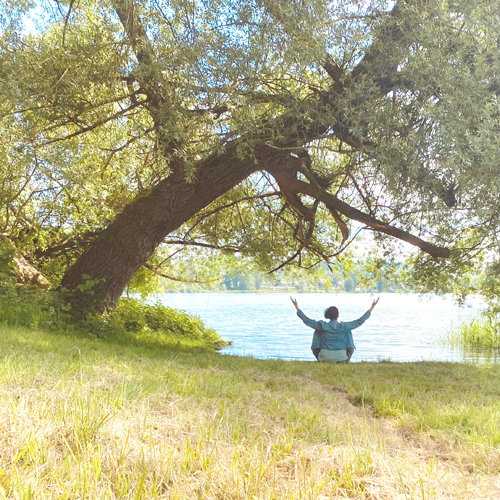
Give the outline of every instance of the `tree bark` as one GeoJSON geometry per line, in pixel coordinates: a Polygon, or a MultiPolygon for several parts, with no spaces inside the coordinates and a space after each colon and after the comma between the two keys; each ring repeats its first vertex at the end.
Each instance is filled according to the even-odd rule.
{"type": "Polygon", "coordinates": [[[155,249],[169,233],[177,229],[202,209],[266,164],[282,161],[289,153],[278,152],[266,146],[260,147],[252,158],[238,159],[235,144],[222,154],[209,158],[199,166],[197,179],[190,183],[178,172],[163,180],[146,194],[142,194],[133,202],[103,231],[92,245],[67,272],[60,285],[66,292],[74,314],[80,316],[92,311],[98,312],[114,308],[129,281],[137,270],[148,261],[155,249]]]}

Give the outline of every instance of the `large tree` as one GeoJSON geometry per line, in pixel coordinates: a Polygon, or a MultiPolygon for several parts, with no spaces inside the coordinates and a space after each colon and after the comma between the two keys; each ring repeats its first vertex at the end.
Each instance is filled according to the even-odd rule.
{"type": "Polygon", "coordinates": [[[92,0],[46,3],[34,11],[31,4],[18,2],[4,6],[1,61],[3,150],[3,233],[19,240],[30,235],[31,255],[46,258],[71,248],[74,260],[60,283],[80,309],[113,307],[135,273],[164,245],[198,246],[258,256],[273,269],[292,262],[305,266],[337,257],[362,228],[406,242],[420,249],[417,278],[437,285],[441,275],[455,280],[466,264],[486,257],[493,265],[498,254],[500,184],[499,167],[500,18],[499,1],[433,0],[363,1],[290,0],[219,1],[92,0]],[[36,28],[27,21],[27,12],[36,18],[36,28]]]}

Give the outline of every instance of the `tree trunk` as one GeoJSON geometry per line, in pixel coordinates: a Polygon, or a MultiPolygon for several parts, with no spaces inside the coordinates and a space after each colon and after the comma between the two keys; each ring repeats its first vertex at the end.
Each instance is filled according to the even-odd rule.
{"type": "MultiPolygon", "coordinates": [[[[375,42],[347,79],[342,77],[343,70],[328,62],[326,69],[335,83],[315,104],[311,99],[303,101],[304,109],[293,107],[293,113],[286,111],[264,127],[259,128],[249,138],[254,144],[260,129],[262,133],[250,158],[241,159],[237,154],[237,139],[223,154],[212,156],[198,165],[196,182],[188,183],[182,165],[170,165],[173,174],[130,204],[66,273],[60,285],[68,291],[68,298],[73,307],[73,313],[78,315],[115,307],[125,287],[137,270],[148,261],[155,249],[169,233],[177,229],[205,207],[253,173],[264,168],[274,174],[285,190],[282,195],[301,215],[314,216],[298,199],[298,192],[310,195],[327,205],[346,238],[347,228],[336,212],[364,223],[376,230],[410,242],[437,257],[449,255],[449,251],[438,248],[357,210],[317,186],[314,179],[308,184],[297,180],[293,163],[299,161],[290,152],[332,130],[340,140],[357,150],[363,145],[362,141],[350,131],[350,125],[339,109],[337,119],[333,119],[331,112],[337,109],[336,97],[346,92],[359,75],[373,79],[375,92],[383,96],[390,90],[387,83],[398,67],[399,58],[389,65],[383,52],[375,42]],[[273,148],[264,145],[273,138],[265,136],[265,130],[278,130],[283,136],[273,148]],[[310,116],[318,116],[311,124],[310,116]]],[[[148,96],[144,104],[154,123],[161,150],[167,159],[181,147],[174,138],[168,136],[169,103],[162,94],[162,78],[159,65],[155,65],[154,51],[138,13],[134,0],[113,0],[113,4],[137,59],[142,91],[148,96]]],[[[395,43],[409,45],[409,41],[404,42],[406,31],[399,28],[400,9],[395,6],[385,31],[381,31],[382,40],[389,38],[395,43]]],[[[361,102],[352,101],[351,106],[362,106],[361,102]]]]}
{"type": "Polygon", "coordinates": [[[149,260],[155,249],[169,233],[175,230],[205,207],[259,169],[259,165],[283,160],[287,153],[282,153],[267,147],[262,147],[253,158],[238,159],[234,145],[224,153],[210,158],[200,164],[197,179],[189,184],[180,170],[162,181],[145,195],[141,194],[106,228],[91,246],[66,273],[61,283],[61,287],[66,290],[68,300],[76,316],[84,315],[88,312],[101,312],[106,309],[115,307],[126,286],[136,271],[149,260]]]}

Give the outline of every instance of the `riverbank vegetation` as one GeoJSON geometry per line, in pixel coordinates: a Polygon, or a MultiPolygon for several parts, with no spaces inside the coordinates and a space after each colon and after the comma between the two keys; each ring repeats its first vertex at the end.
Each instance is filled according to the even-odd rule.
{"type": "Polygon", "coordinates": [[[51,332],[58,332],[103,339],[118,339],[125,342],[145,341],[147,339],[153,339],[165,346],[183,345],[185,347],[203,347],[212,349],[221,347],[228,344],[213,329],[206,327],[200,319],[184,312],[157,304],[148,304],[134,298],[122,297],[115,309],[98,315],[88,315],[76,321],[74,316],[56,291],[42,290],[36,287],[28,287],[20,286],[0,272],[0,323],[7,327],[38,328],[51,332]]]}
{"type": "Polygon", "coordinates": [[[464,322],[457,327],[449,331],[440,341],[442,344],[465,349],[475,349],[486,354],[494,352],[498,353],[500,349],[500,325],[498,315],[487,312],[478,317],[464,322]]]}
{"type": "Polygon", "coordinates": [[[131,338],[128,334],[102,338],[81,334],[3,325],[0,329],[0,498],[37,499],[86,498],[185,499],[283,498],[446,499],[492,499],[498,497],[500,410],[498,398],[499,366],[446,363],[359,363],[339,366],[307,362],[293,362],[222,356],[205,347],[188,348],[182,341],[175,346],[159,337],[131,338]]]}

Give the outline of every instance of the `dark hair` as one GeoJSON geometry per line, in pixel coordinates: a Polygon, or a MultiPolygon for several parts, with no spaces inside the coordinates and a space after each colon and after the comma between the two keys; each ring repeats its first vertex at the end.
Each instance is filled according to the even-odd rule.
{"type": "Polygon", "coordinates": [[[332,306],[328,308],[327,308],[324,313],[324,317],[327,319],[331,319],[336,320],[339,316],[339,312],[337,308],[338,307],[332,306]]]}

